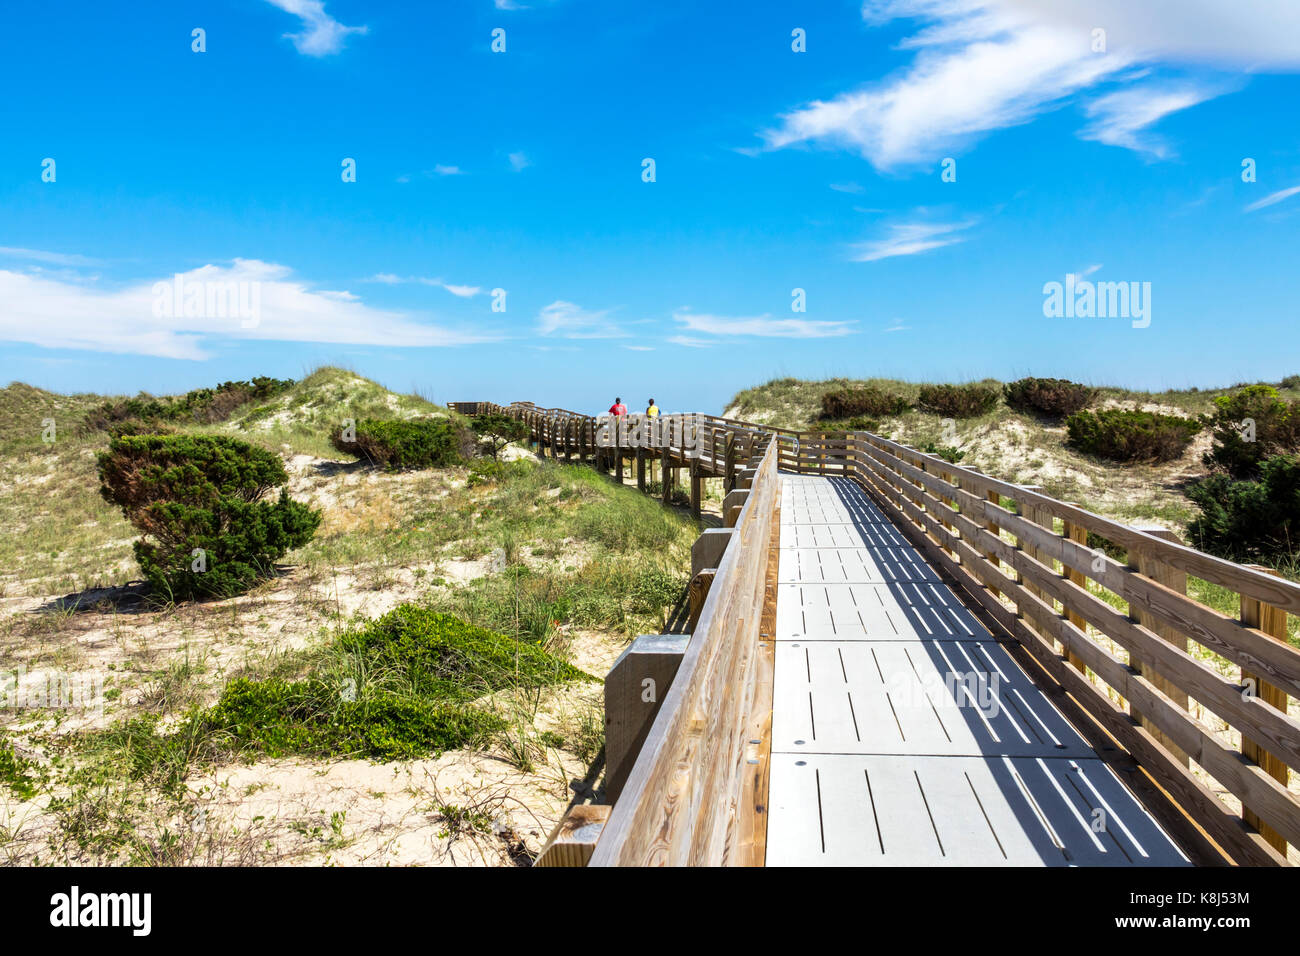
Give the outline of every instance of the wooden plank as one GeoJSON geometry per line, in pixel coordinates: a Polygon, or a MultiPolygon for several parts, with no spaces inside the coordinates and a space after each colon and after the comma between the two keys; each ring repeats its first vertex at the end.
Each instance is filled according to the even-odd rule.
{"type": "Polygon", "coordinates": [[[738,844],[735,862],[743,866],[763,866],[766,862],[767,834],[769,817],[770,775],[772,748],[772,709],[778,584],[777,574],[781,527],[781,497],[778,489],[768,548],[763,612],[761,617],[753,701],[750,706],[749,736],[746,747],[746,765],[741,793],[738,844]]]}

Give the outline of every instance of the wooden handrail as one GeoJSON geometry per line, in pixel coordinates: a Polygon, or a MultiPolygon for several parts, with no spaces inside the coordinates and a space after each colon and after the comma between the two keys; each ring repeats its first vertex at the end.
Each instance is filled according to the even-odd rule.
{"type": "Polygon", "coordinates": [[[744,748],[753,708],[760,618],[764,599],[768,540],[774,516],[778,480],[775,443],[768,440],[756,462],[757,469],[732,540],[719,563],[682,662],[627,781],[596,846],[590,865],[724,865],[742,862],[734,857],[738,819],[737,807],[744,782],[744,748]]]}

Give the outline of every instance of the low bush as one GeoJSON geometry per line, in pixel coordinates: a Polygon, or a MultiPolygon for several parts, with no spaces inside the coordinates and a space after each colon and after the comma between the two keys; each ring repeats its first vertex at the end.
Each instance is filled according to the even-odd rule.
{"type": "Polygon", "coordinates": [[[289,498],[284,489],[275,501],[261,500],[288,479],[278,455],[231,437],[199,435],[121,435],[97,458],[102,497],[118,508],[144,536],[134,544],[135,557],[148,581],[161,593],[176,599],[234,595],[275,574],[275,564],[285,553],[309,542],[319,524],[321,513],[289,498]]]}
{"type": "Polygon", "coordinates": [[[999,394],[994,388],[973,384],[969,385],[932,385],[922,386],[918,394],[918,407],[925,411],[956,419],[977,417],[989,413],[996,407],[999,394]]]}
{"type": "Polygon", "coordinates": [[[362,756],[377,760],[413,759],[484,742],[505,723],[495,714],[462,705],[416,699],[380,692],[349,701],[350,690],[321,680],[291,682],[278,679],[255,681],[239,679],[228,684],[218,703],[200,718],[208,732],[224,735],[226,746],[271,757],[298,756],[319,757],[362,756]]]}
{"type": "Polygon", "coordinates": [[[521,420],[499,413],[492,413],[472,417],[470,427],[476,434],[493,459],[497,459],[501,449],[512,442],[522,441],[529,436],[529,426],[521,420]]]}
{"type": "Polygon", "coordinates": [[[926,444],[921,450],[926,453],[938,456],[944,460],[955,464],[965,457],[965,453],[953,446],[938,445],[932,441],[926,444]]]}
{"type": "Polygon", "coordinates": [[[338,450],[364,459],[377,466],[391,471],[447,467],[459,464],[474,453],[474,437],[457,423],[445,418],[384,420],[365,419],[355,424],[350,435],[343,427],[336,428],[331,437],[332,444],[338,450]]]}
{"type": "Polygon", "coordinates": [[[1214,474],[1191,485],[1186,494],[1201,508],[1201,514],[1188,525],[1190,543],[1197,548],[1235,560],[1253,560],[1274,561],[1295,558],[1300,552],[1300,455],[1276,455],[1261,462],[1259,480],[1237,480],[1225,474],[1214,474]]]}
{"type": "Polygon", "coordinates": [[[1182,454],[1202,427],[1201,423],[1193,419],[1135,410],[1109,409],[1096,412],[1079,412],[1066,419],[1067,443],[1079,451],[1120,462],[1141,461],[1164,462],[1174,460],[1182,454]]]}
{"type": "Polygon", "coordinates": [[[1286,402],[1280,398],[1276,389],[1267,385],[1251,385],[1230,394],[1216,397],[1214,411],[1202,419],[1213,432],[1214,444],[1204,457],[1205,464],[1215,470],[1220,470],[1237,479],[1250,479],[1258,477],[1262,461],[1275,455],[1300,451],[1300,402],[1286,402]]]}
{"type": "Polygon", "coordinates": [[[214,388],[194,389],[180,396],[158,398],[142,394],[134,398],[106,401],[87,413],[84,424],[89,430],[120,430],[140,431],[147,427],[165,424],[209,424],[226,421],[236,409],[252,401],[264,400],[286,391],[296,383],[292,380],[258,376],[249,381],[230,381],[221,383],[214,388]]]}
{"type": "Polygon", "coordinates": [[[822,419],[842,419],[863,416],[870,418],[890,417],[902,414],[909,406],[907,401],[900,396],[869,386],[840,389],[824,393],[821,397],[822,419]]]}
{"type": "Polygon", "coordinates": [[[1063,418],[1083,410],[1096,398],[1096,390],[1084,385],[1061,379],[1028,377],[1004,385],[1003,392],[1008,406],[1025,413],[1038,414],[1054,418],[1063,418]]]}

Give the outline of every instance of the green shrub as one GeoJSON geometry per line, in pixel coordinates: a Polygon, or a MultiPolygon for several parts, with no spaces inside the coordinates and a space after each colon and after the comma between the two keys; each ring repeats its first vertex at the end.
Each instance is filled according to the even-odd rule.
{"type": "Polygon", "coordinates": [[[1288,375],[1282,379],[1278,386],[1279,388],[1294,389],[1300,389],[1300,374],[1295,375],[1288,375]]]}
{"type": "Polygon", "coordinates": [[[918,406],[925,411],[951,418],[971,418],[989,413],[996,407],[999,395],[994,388],[973,384],[969,385],[929,385],[921,387],[918,394],[918,406]]]}
{"type": "Polygon", "coordinates": [[[1068,444],[1080,451],[1116,461],[1149,461],[1162,462],[1174,460],[1182,454],[1202,427],[1197,420],[1143,411],[1116,409],[1109,409],[1096,412],[1079,412],[1066,419],[1068,444]]]}
{"type": "Polygon", "coordinates": [[[415,759],[482,742],[505,724],[497,715],[470,707],[379,692],[352,699],[347,687],[319,680],[292,682],[276,679],[257,681],[238,679],[228,684],[218,703],[200,718],[206,731],[223,735],[228,746],[273,757],[296,756],[322,757],[363,756],[378,760],[415,759]]]}
{"type": "Polygon", "coordinates": [[[1279,398],[1276,388],[1266,385],[1250,385],[1231,394],[1214,398],[1215,410],[1203,420],[1213,430],[1214,446],[1204,457],[1205,464],[1213,469],[1225,471],[1236,479],[1258,478],[1261,462],[1268,457],[1300,450],[1300,402],[1287,402],[1279,398]]]}
{"type": "Polygon", "coordinates": [[[311,539],[320,521],[321,513],[289,498],[285,489],[274,502],[261,499],[288,479],[279,458],[272,453],[231,437],[198,435],[125,435],[114,438],[97,460],[103,498],[122,509],[122,513],[144,535],[133,547],[144,575],[158,591],[175,599],[234,595],[275,574],[275,561],[311,539]]]}
{"type": "Polygon", "coordinates": [[[366,419],[354,424],[355,440],[345,440],[343,427],[336,428],[331,437],[332,445],[340,451],[366,459],[372,464],[393,471],[399,470],[447,467],[459,464],[473,453],[473,438],[465,429],[447,418],[424,418],[408,420],[388,420],[366,419]]]}
{"type": "Polygon", "coordinates": [[[134,432],[165,423],[210,424],[227,420],[236,409],[252,401],[267,399],[285,391],[296,383],[292,380],[258,376],[249,381],[231,381],[221,383],[214,388],[195,389],[180,396],[157,398],[143,394],[129,399],[106,401],[87,413],[84,425],[91,430],[121,430],[122,425],[134,432]]]}
{"type": "Polygon", "coordinates": [[[1274,561],[1300,555],[1300,456],[1278,454],[1261,462],[1259,480],[1236,480],[1225,474],[1214,474],[1191,485],[1186,494],[1201,508],[1201,514],[1188,525],[1190,543],[1197,548],[1235,560],[1257,560],[1274,561]]]}
{"type": "Polygon", "coordinates": [[[387,675],[385,680],[397,680],[406,693],[446,700],[465,701],[514,685],[536,687],[589,678],[581,671],[546,653],[539,646],[469,624],[458,618],[421,605],[405,604],[359,629],[345,634],[338,641],[339,650],[364,660],[368,671],[387,675]]]}
{"type": "Polygon", "coordinates": [[[37,765],[16,753],[9,742],[0,735],[0,785],[4,786],[20,800],[30,800],[38,794],[46,780],[46,775],[37,765]]]}
{"type": "Polygon", "coordinates": [[[521,420],[499,413],[492,413],[472,417],[470,426],[490,452],[493,459],[497,458],[501,449],[512,442],[521,441],[529,436],[529,426],[521,420]]]}
{"type": "Polygon", "coordinates": [[[936,455],[944,460],[955,464],[965,457],[965,453],[954,446],[948,446],[938,445],[934,442],[930,441],[920,450],[930,454],[936,455]]]}
{"type": "Polygon", "coordinates": [[[840,419],[861,416],[876,418],[895,416],[903,413],[908,407],[907,401],[900,396],[885,392],[875,387],[867,386],[863,387],[840,389],[824,393],[821,397],[822,417],[826,419],[840,419]]]}
{"type": "Polygon", "coordinates": [[[1005,385],[1002,389],[1008,406],[1023,412],[1057,418],[1062,418],[1081,411],[1096,398],[1096,390],[1080,384],[1060,379],[1027,377],[1005,385]]]}

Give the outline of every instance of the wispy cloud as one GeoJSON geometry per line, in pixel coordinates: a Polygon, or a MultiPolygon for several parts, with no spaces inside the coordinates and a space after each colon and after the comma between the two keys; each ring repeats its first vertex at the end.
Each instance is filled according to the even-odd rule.
{"type": "Polygon", "coordinates": [[[508,160],[514,172],[520,172],[533,164],[526,154],[522,152],[513,152],[508,155],[508,160]]]}
{"type": "Polygon", "coordinates": [[[974,225],[974,219],[960,222],[899,222],[890,224],[886,235],[880,238],[856,243],[851,246],[851,257],[852,261],[867,262],[893,257],[913,255],[954,244],[963,241],[966,237],[958,234],[974,225]]]}
{"type": "Polygon", "coordinates": [[[709,348],[715,343],[711,341],[697,337],[680,335],[672,335],[665,340],[672,344],[692,348],[709,348]]]}
{"type": "Polygon", "coordinates": [[[699,314],[683,309],[674,312],[673,317],[685,331],[721,337],[826,338],[854,334],[853,322],[843,321],[813,320],[796,318],[778,319],[766,314],[750,317],[734,317],[699,314]]]}
{"type": "Polygon", "coordinates": [[[1127,148],[1160,159],[1170,158],[1173,151],[1164,141],[1150,133],[1149,127],[1167,115],[1193,106],[1219,95],[1223,89],[1196,85],[1167,86],[1150,85],[1115,92],[1101,97],[1086,105],[1085,110],[1091,121],[1079,134],[1081,138],[1127,148]]]}
{"type": "Polygon", "coordinates": [[[463,171],[458,166],[452,165],[445,165],[439,164],[434,167],[433,173],[440,176],[462,175],[463,171]]]}
{"type": "MultiPolygon", "coordinates": [[[[931,164],[993,130],[1023,124],[1103,82],[1130,83],[1141,80],[1140,66],[1159,64],[1190,65],[1240,73],[1267,65],[1293,67],[1300,63],[1300,7],[1267,0],[1239,0],[1232,4],[1170,0],[1090,0],[1089,4],[1031,3],[1021,0],[865,0],[862,17],[874,27],[898,20],[917,21],[923,25],[899,46],[917,52],[909,66],[875,84],[810,103],[780,117],[780,125],[762,134],[769,149],[811,142],[854,150],[882,169],[921,163],[931,164]],[[1106,51],[1093,50],[1093,30],[1100,26],[1106,30],[1106,51]]],[[[1161,95],[1152,90],[1131,99],[1103,101],[1093,125],[1083,132],[1091,138],[1155,155],[1153,141],[1138,132],[1175,109],[1186,108],[1189,90],[1161,95]]],[[[1199,90],[1206,98],[1224,92],[1207,84],[1199,90]]]]}
{"type": "Polygon", "coordinates": [[[402,276],[390,273],[377,273],[366,281],[390,285],[407,284],[420,284],[428,286],[441,288],[459,297],[468,298],[479,294],[483,291],[481,287],[449,283],[438,277],[402,276]]]}
{"type": "Polygon", "coordinates": [[[860,183],[853,182],[847,183],[830,183],[829,188],[835,191],[853,194],[857,194],[863,192],[864,188],[860,183]]]}
{"type": "Polygon", "coordinates": [[[500,335],[446,328],[418,314],[373,308],[349,291],[316,289],[280,264],[237,258],[227,265],[208,265],[179,274],[183,284],[205,283],[204,289],[225,288],[238,283],[256,284],[259,312],[256,323],[248,327],[240,318],[178,308],[174,314],[159,314],[157,304],[175,282],[172,274],[111,289],[90,287],[0,269],[0,340],[27,343],[48,348],[84,349],[99,352],[197,360],[208,357],[207,343],[221,339],[264,340],[405,347],[447,346],[497,340],[500,335]]]}
{"type": "Polygon", "coordinates": [[[1268,207],[1284,201],[1292,196],[1300,193],[1300,184],[1274,192],[1257,201],[1252,203],[1245,207],[1244,211],[1249,212],[1268,207]]]}
{"type": "Polygon", "coordinates": [[[542,335],[556,335],[567,338],[580,339],[611,338],[624,337],[627,333],[616,323],[609,319],[610,310],[588,310],[570,302],[558,300],[540,309],[538,314],[537,331],[542,335]]]}
{"type": "Polygon", "coordinates": [[[897,317],[892,319],[889,325],[882,330],[886,333],[890,333],[910,330],[910,326],[906,325],[902,319],[897,317]]]}
{"type": "Polygon", "coordinates": [[[16,259],[68,267],[88,267],[102,265],[103,261],[76,254],[70,254],[14,247],[0,247],[0,258],[16,259]]]}
{"type": "Polygon", "coordinates": [[[369,31],[367,26],[353,27],[344,25],[327,14],[322,0],[266,0],[276,7],[301,19],[303,28],[300,32],[285,34],[294,44],[299,53],[310,56],[320,57],[340,52],[348,34],[365,34],[369,31]]]}

